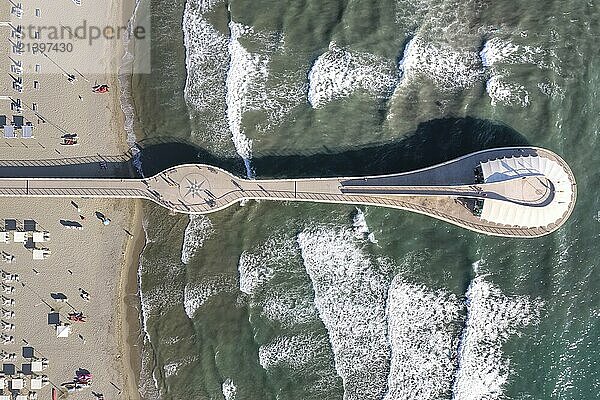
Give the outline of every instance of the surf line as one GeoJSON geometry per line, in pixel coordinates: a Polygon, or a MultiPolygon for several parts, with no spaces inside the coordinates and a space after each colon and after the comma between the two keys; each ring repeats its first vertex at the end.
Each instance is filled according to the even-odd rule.
{"type": "Polygon", "coordinates": [[[473,283],[473,279],[471,279],[465,295],[465,301],[466,313],[464,318],[457,345],[457,349],[456,366],[453,373],[452,378],[451,386],[452,398],[454,400],[456,394],[457,384],[461,367],[463,356],[462,357],[463,348],[466,337],[468,334],[468,325],[471,312],[470,308],[471,298],[470,294],[472,287],[473,283]]]}

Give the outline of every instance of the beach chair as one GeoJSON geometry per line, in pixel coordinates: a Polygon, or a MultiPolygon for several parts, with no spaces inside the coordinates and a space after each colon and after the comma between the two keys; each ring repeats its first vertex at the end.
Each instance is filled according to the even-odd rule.
{"type": "Polygon", "coordinates": [[[19,92],[20,93],[22,93],[23,89],[22,78],[20,77],[16,77],[18,78],[14,78],[12,83],[13,89],[19,92]]]}
{"type": "Polygon", "coordinates": [[[23,10],[22,3],[16,3],[18,4],[12,3],[13,5],[11,8],[11,14],[14,14],[18,18],[22,18],[23,14],[23,10]]]}
{"type": "MultiPolygon", "coordinates": [[[[19,113],[22,112],[22,104],[21,99],[17,98],[13,99],[12,97],[11,100],[11,111],[19,113]]],[[[4,121],[3,125],[6,125],[6,120],[5,118],[4,121]]]]}

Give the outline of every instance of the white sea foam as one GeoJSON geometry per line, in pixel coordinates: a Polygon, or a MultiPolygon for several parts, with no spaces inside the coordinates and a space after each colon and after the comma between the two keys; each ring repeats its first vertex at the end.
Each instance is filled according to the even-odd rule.
{"type": "Polygon", "coordinates": [[[222,393],[225,400],[235,400],[236,398],[237,392],[237,388],[232,379],[228,378],[223,382],[222,387],[222,393]]]}
{"type": "Polygon", "coordinates": [[[228,38],[204,18],[204,13],[210,11],[220,0],[187,0],[183,17],[184,45],[186,49],[186,67],[187,75],[184,93],[186,101],[196,112],[208,114],[201,120],[211,132],[213,142],[228,142],[229,132],[226,119],[225,82],[229,60],[228,38]]]}
{"type": "Polygon", "coordinates": [[[398,67],[402,73],[401,86],[409,85],[421,79],[427,79],[434,83],[439,90],[453,92],[471,87],[483,78],[484,72],[479,55],[474,50],[455,48],[447,44],[427,41],[418,35],[411,39],[404,50],[403,57],[400,61],[398,67]]]}
{"type": "Polygon", "coordinates": [[[480,53],[483,66],[490,67],[500,64],[534,64],[540,66],[545,66],[541,57],[545,52],[540,48],[531,46],[527,46],[515,44],[509,41],[495,37],[486,41],[483,48],[480,53]]]}
{"type": "Polygon", "coordinates": [[[260,32],[256,32],[253,28],[234,21],[229,21],[229,35],[221,32],[204,18],[204,14],[210,11],[220,0],[187,0],[183,20],[184,42],[186,50],[186,61],[187,77],[185,91],[185,98],[193,110],[192,114],[195,118],[201,115],[203,125],[207,126],[212,136],[208,139],[213,143],[221,143],[227,136],[231,139],[238,154],[244,160],[249,178],[253,176],[251,165],[252,151],[252,140],[247,136],[242,123],[244,113],[251,111],[260,111],[267,116],[267,121],[258,123],[255,129],[264,130],[276,125],[293,107],[302,102],[306,91],[304,82],[297,80],[288,83],[285,76],[270,77],[269,65],[272,53],[284,51],[282,35],[260,32]],[[250,39],[257,47],[256,52],[249,52],[242,44],[243,39],[250,39]],[[274,78],[278,84],[266,88],[267,78],[274,78]]]}
{"type": "Polygon", "coordinates": [[[279,336],[272,341],[259,347],[259,364],[266,370],[270,370],[276,367],[285,367],[294,370],[301,370],[312,363],[319,358],[319,352],[323,346],[319,344],[324,338],[316,336],[304,334],[289,336],[279,336]]]}
{"type": "Polygon", "coordinates": [[[385,391],[390,353],[386,335],[386,326],[385,305],[388,280],[376,270],[369,259],[363,253],[350,229],[317,228],[304,230],[297,238],[306,270],[312,282],[315,295],[315,305],[327,330],[334,355],[335,369],[344,382],[344,399],[380,399],[385,391]]]}
{"type": "Polygon", "coordinates": [[[318,319],[317,313],[309,293],[303,285],[288,285],[287,281],[299,273],[294,268],[297,249],[293,240],[284,238],[275,234],[258,248],[246,251],[241,255],[238,268],[240,276],[240,291],[250,295],[250,303],[252,307],[259,307],[261,311],[261,316],[268,319],[279,323],[284,328],[292,328],[299,324],[304,324],[318,319]],[[285,280],[279,280],[274,283],[270,282],[277,277],[286,276],[285,280]]]}
{"type": "Polygon", "coordinates": [[[241,254],[238,265],[240,291],[253,296],[258,289],[262,289],[265,285],[275,274],[275,268],[284,265],[294,254],[295,250],[292,243],[284,238],[277,236],[272,236],[262,245],[258,251],[245,251],[241,254]]]}
{"type": "Polygon", "coordinates": [[[537,86],[541,93],[542,93],[549,97],[554,98],[563,99],[565,95],[564,90],[557,84],[553,82],[538,82],[537,86]]]}
{"type": "Polygon", "coordinates": [[[356,212],[353,218],[353,227],[355,234],[356,238],[363,238],[369,234],[369,228],[366,222],[364,212],[360,209],[356,207],[356,212]]]}
{"type": "Polygon", "coordinates": [[[168,378],[177,374],[180,368],[185,367],[197,359],[193,356],[189,356],[179,360],[170,362],[163,365],[163,370],[165,378],[168,378]]]}
{"type": "Polygon", "coordinates": [[[231,20],[229,24],[230,36],[228,47],[230,59],[226,80],[226,91],[227,119],[232,138],[237,152],[244,160],[249,178],[254,175],[249,161],[252,157],[252,140],[247,137],[242,124],[243,114],[249,111],[260,111],[266,113],[269,121],[263,130],[277,124],[282,117],[288,113],[291,108],[300,103],[305,90],[302,84],[296,84],[285,82],[273,88],[266,88],[267,81],[270,76],[269,65],[271,61],[271,54],[275,51],[281,50],[283,43],[281,38],[274,41],[270,35],[255,32],[253,28],[231,20]],[[241,43],[241,39],[246,37],[252,38],[262,45],[262,52],[250,53],[241,43]]]}
{"type": "Polygon", "coordinates": [[[392,349],[391,365],[388,380],[388,391],[384,400],[409,399],[436,399],[443,398],[450,392],[452,379],[456,366],[457,326],[461,319],[460,311],[464,308],[455,296],[441,291],[435,292],[424,287],[406,283],[399,274],[393,280],[388,292],[388,302],[387,309],[389,341],[392,349]]]}
{"type": "Polygon", "coordinates": [[[152,349],[145,338],[144,346],[142,346],[141,361],[141,369],[139,379],[139,384],[138,388],[143,397],[149,399],[160,399],[160,391],[158,388],[158,382],[155,375],[156,371],[153,370],[154,362],[154,357],[152,349]]]}
{"type": "Polygon", "coordinates": [[[260,308],[262,317],[278,323],[284,328],[294,329],[296,325],[309,323],[318,320],[318,315],[311,298],[310,293],[304,285],[293,285],[288,283],[291,278],[295,281],[306,276],[301,276],[296,263],[297,251],[296,245],[293,239],[285,238],[275,234],[258,248],[244,252],[240,258],[239,266],[240,282],[240,291],[250,295],[250,306],[260,308]],[[277,277],[286,277],[275,282],[271,281],[277,277]]]}
{"type": "MultiPolygon", "coordinates": [[[[150,311],[148,303],[145,299],[146,296],[144,291],[142,289],[142,278],[143,266],[142,257],[141,255],[138,261],[137,276],[137,289],[139,294],[141,307],[140,314],[140,319],[142,331],[144,332],[144,337],[148,340],[150,340],[149,333],[147,327],[147,323],[150,311]]],[[[148,236],[147,225],[147,221],[144,219],[142,222],[142,227],[144,234],[145,242],[141,253],[143,256],[143,252],[150,241],[148,236]]]]}
{"type": "Polygon", "coordinates": [[[496,105],[499,103],[510,106],[514,105],[518,105],[522,107],[527,107],[530,103],[529,94],[524,86],[508,81],[503,75],[497,74],[499,75],[493,75],[486,83],[486,90],[491,100],[491,105],[496,105]]]}
{"type": "MultiPolygon", "coordinates": [[[[260,101],[266,96],[261,83],[265,82],[268,76],[268,56],[250,53],[241,44],[240,39],[246,34],[251,34],[253,29],[237,22],[229,21],[230,36],[228,47],[230,58],[226,81],[226,93],[227,117],[231,134],[237,153],[246,161],[252,158],[252,141],[245,135],[242,125],[242,116],[244,112],[259,108],[260,101]]],[[[251,176],[251,171],[248,167],[247,174],[251,176]]]]}
{"type": "Polygon", "coordinates": [[[432,10],[432,0],[396,0],[396,11],[395,13],[396,21],[400,26],[407,27],[415,27],[421,25],[428,12],[432,10]]]}
{"type": "Polygon", "coordinates": [[[511,335],[520,334],[520,329],[537,321],[541,304],[537,301],[524,296],[517,296],[507,297],[496,286],[485,280],[485,276],[480,276],[472,280],[467,293],[467,318],[460,344],[458,362],[459,367],[456,374],[453,390],[453,399],[462,400],[498,399],[502,397],[503,389],[509,377],[510,368],[509,361],[503,354],[502,346],[511,335]]]}
{"type": "Polygon", "coordinates": [[[317,58],[308,75],[309,83],[308,100],[313,108],[320,108],[334,99],[345,97],[358,90],[364,90],[380,96],[384,96],[392,91],[397,82],[397,75],[392,61],[367,53],[349,51],[341,48],[333,42],[329,46],[329,50],[317,58]]]}
{"type": "Polygon", "coordinates": [[[181,254],[181,262],[187,265],[196,252],[202,245],[212,232],[212,224],[209,218],[204,215],[189,215],[189,222],[184,232],[184,236],[181,254]]]}
{"type": "Polygon", "coordinates": [[[196,311],[200,308],[212,297],[221,293],[233,293],[237,292],[237,287],[238,283],[236,278],[230,275],[222,274],[217,274],[204,277],[198,282],[186,285],[184,289],[184,308],[186,313],[189,318],[193,318],[196,311]]]}
{"type": "Polygon", "coordinates": [[[479,275],[481,271],[481,268],[485,266],[485,261],[484,259],[480,259],[474,262],[473,262],[472,266],[473,272],[476,274],[474,275],[479,275]]]}
{"type": "Polygon", "coordinates": [[[261,303],[262,309],[261,315],[270,320],[279,322],[283,328],[292,328],[298,325],[310,323],[318,320],[318,314],[314,305],[305,292],[304,288],[287,288],[282,290],[269,290],[267,295],[261,303]]]}
{"type": "Polygon", "coordinates": [[[281,374],[283,370],[292,380],[296,376],[303,379],[309,377],[311,384],[305,389],[307,397],[330,398],[332,392],[340,391],[339,379],[336,375],[333,363],[333,359],[327,335],[321,330],[317,311],[314,305],[312,293],[304,268],[298,264],[298,250],[296,241],[292,238],[275,233],[257,247],[245,252],[240,259],[240,288],[247,293],[248,303],[252,312],[251,322],[257,310],[268,325],[275,323],[281,328],[280,334],[271,338],[259,347],[259,362],[268,374],[281,374]]]}
{"type": "MultiPolygon", "coordinates": [[[[495,37],[486,41],[480,55],[483,65],[488,69],[490,76],[486,85],[487,92],[491,99],[492,105],[501,104],[509,106],[517,106],[525,107],[530,104],[529,94],[525,86],[519,84],[513,80],[510,71],[511,65],[532,65],[538,68],[552,69],[560,74],[560,68],[555,62],[556,56],[553,52],[535,46],[516,44],[508,40],[495,37]]],[[[550,97],[563,97],[563,92],[555,82],[541,82],[537,84],[539,91],[550,97]]]]}
{"type": "Polygon", "coordinates": [[[362,239],[367,238],[371,243],[377,244],[378,242],[375,237],[374,233],[370,232],[370,230],[367,224],[364,212],[357,207],[356,212],[353,218],[353,228],[356,238],[362,239]]]}
{"type": "Polygon", "coordinates": [[[239,281],[240,283],[240,291],[247,294],[253,294],[255,290],[270,280],[274,274],[274,269],[270,266],[257,264],[251,261],[255,258],[249,253],[244,252],[240,257],[238,265],[238,270],[240,277],[239,281]]]}

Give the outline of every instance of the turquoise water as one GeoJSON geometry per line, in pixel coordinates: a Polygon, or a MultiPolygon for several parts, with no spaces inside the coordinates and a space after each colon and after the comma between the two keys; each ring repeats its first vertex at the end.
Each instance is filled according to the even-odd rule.
{"type": "Polygon", "coordinates": [[[141,261],[142,298],[147,335],[143,385],[147,398],[192,399],[596,399],[600,393],[600,312],[597,245],[600,229],[598,156],[600,65],[598,47],[600,10],[594,2],[534,1],[519,4],[509,1],[264,1],[172,0],[153,2],[153,74],[133,77],[144,172],[183,161],[211,162],[250,176],[314,176],[402,171],[437,163],[478,149],[526,143],[555,151],[569,163],[578,181],[578,201],[573,215],[559,231],[542,238],[528,240],[485,237],[424,216],[378,208],[335,205],[251,202],[203,217],[174,216],[152,205],[145,206],[148,242],[141,261]]]}

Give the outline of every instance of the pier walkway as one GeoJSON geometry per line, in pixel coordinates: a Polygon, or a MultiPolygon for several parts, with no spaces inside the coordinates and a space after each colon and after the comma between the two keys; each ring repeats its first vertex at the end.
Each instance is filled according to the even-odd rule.
{"type": "Polygon", "coordinates": [[[215,212],[242,200],[254,199],[375,205],[412,211],[431,216],[477,232],[498,236],[533,237],[545,235],[559,228],[570,215],[576,200],[576,184],[572,172],[562,159],[550,151],[532,147],[517,147],[485,150],[437,165],[411,172],[381,176],[260,180],[242,179],[216,167],[200,164],[178,165],[146,179],[22,178],[0,178],[0,197],[81,197],[138,198],[147,199],[176,212],[195,214],[215,212]]]}

